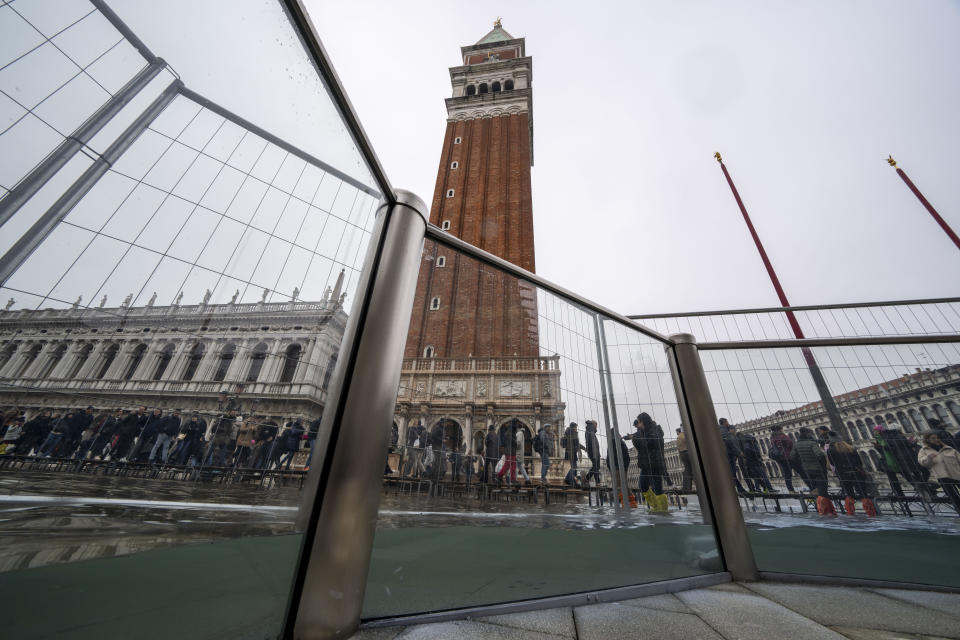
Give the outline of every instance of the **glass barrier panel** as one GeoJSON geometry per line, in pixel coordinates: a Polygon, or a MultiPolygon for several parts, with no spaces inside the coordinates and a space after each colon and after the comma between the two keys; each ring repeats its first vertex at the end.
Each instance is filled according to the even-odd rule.
{"type": "Polygon", "coordinates": [[[955,551],[960,534],[960,465],[958,433],[960,426],[960,348],[955,344],[904,344],[803,349],[768,349],[701,352],[717,414],[726,424],[720,425],[759,569],[764,571],[897,581],[960,588],[960,558],[955,551]],[[816,383],[818,369],[838,413],[831,420],[816,383]]]}
{"type": "Polygon", "coordinates": [[[664,448],[680,427],[679,412],[662,344],[570,300],[510,275],[438,242],[426,241],[393,422],[385,425],[392,442],[384,471],[383,492],[362,617],[370,619],[562,595],[722,571],[712,527],[704,523],[696,496],[669,477],[664,448]],[[646,416],[641,436],[630,425],[639,416],[646,416]]]}
{"type": "Polygon", "coordinates": [[[104,125],[81,154],[85,166],[66,165],[3,226],[4,253],[42,216],[58,212],[53,225],[3,283],[0,316],[0,591],[7,606],[3,632],[10,637],[267,637],[279,634],[303,534],[296,525],[302,487],[356,290],[380,195],[279,3],[251,2],[223,11],[211,7],[117,2],[113,9],[124,23],[80,1],[68,3],[5,3],[0,9],[3,49],[0,89],[9,99],[10,82],[24,90],[1,137],[3,197],[67,134],[136,75],[146,62],[126,34],[133,33],[169,64],[104,125]],[[60,138],[20,134],[29,119],[43,119],[60,138]],[[193,36],[227,29],[234,34],[227,39],[193,36]],[[22,78],[17,65],[41,54],[22,78]]]}

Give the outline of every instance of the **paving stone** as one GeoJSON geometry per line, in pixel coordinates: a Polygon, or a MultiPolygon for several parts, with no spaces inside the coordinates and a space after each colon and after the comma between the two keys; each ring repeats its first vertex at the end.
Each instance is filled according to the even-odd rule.
{"type": "Polygon", "coordinates": [[[671,611],[681,613],[691,613],[687,606],[673,594],[662,594],[622,601],[617,604],[632,606],[665,611],[671,611]]]}
{"type": "Polygon", "coordinates": [[[936,636],[909,634],[899,632],[871,629],[865,629],[846,627],[832,627],[833,630],[841,634],[850,640],[950,640],[940,636],[936,636]]]}
{"type": "Polygon", "coordinates": [[[957,619],[932,609],[922,609],[911,603],[898,601],[865,589],[816,585],[756,582],[749,584],[749,589],[781,604],[823,625],[883,630],[917,634],[960,638],[960,626],[957,619]]]}
{"type": "Polygon", "coordinates": [[[909,590],[903,589],[869,589],[879,594],[920,605],[929,608],[938,610],[955,617],[960,617],[960,594],[939,592],[909,590]]]}
{"type": "Polygon", "coordinates": [[[395,640],[449,640],[453,638],[460,640],[557,640],[558,636],[539,632],[472,621],[453,621],[413,626],[407,627],[397,636],[395,640]]]}
{"type": "Polygon", "coordinates": [[[355,633],[349,640],[393,640],[403,631],[404,627],[397,626],[395,627],[384,627],[378,628],[362,629],[355,633]]]}
{"type": "Polygon", "coordinates": [[[572,608],[566,607],[484,617],[474,619],[475,621],[508,627],[551,634],[568,638],[576,639],[576,630],[574,624],[572,608]]]}
{"type": "Polygon", "coordinates": [[[730,582],[731,583],[723,583],[706,588],[711,590],[735,592],[740,593],[752,593],[743,586],[739,584],[730,582]]]}
{"type": "Polygon", "coordinates": [[[693,638],[700,640],[724,640],[721,636],[696,615],[614,604],[599,604],[575,608],[574,612],[579,640],[609,640],[617,638],[629,638],[633,640],[685,640],[693,638]]]}
{"type": "Polygon", "coordinates": [[[676,594],[688,607],[726,638],[741,640],[769,640],[773,637],[788,635],[791,640],[842,640],[843,637],[819,624],[765,598],[745,590],[741,592],[727,590],[699,589],[676,594]]]}

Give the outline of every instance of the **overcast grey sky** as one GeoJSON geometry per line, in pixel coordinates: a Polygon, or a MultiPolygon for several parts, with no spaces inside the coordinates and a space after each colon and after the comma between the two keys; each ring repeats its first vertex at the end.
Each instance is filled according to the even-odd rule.
{"type": "Polygon", "coordinates": [[[802,304],[947,296],[960,294],[960,254],[884,160],[891,153],[954,228],[960,230],[960,163],[958,159],[960,86],[960,5],[955,2],[816,2],[662,3],[487,2],[307,2],[317,27],[393,185],[410,189],[431,200],[445,123],[444,99],[451,94],[447,68],[459,63],[459,47],[482,38],[498,15],[512,36],[524,37],[533,62],[535,166],[532,175],[538,273],[625,314],[774,305],[778,302],[713,154],[721,151],[793,304],[802,304]]]}

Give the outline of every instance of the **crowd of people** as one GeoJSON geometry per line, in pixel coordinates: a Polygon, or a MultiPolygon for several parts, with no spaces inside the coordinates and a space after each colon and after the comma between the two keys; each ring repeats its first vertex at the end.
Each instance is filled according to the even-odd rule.
{"type": "MultiPolygon", "coordinates": [[[[801,426],[795,440],[784,433],[782,426],[773,426],[768,455],[780,468],[788,492],[795,493],[793,475],[798,476],[806,486],[806,491],[816,496],[817,512],[823,515],[837,515],[829,494],[829,473],[833,473],[838,481],[846,512],[852,516],[856,511],[856,501],[860,500],[864,512],[869,516],[877,515],[873,499],[878,494],[858,450],[839,434],[824,426],[813,429],[801,426]]],[[[938,419],[930,419],[931,430],[923,434],[919,442],[889,425],[875,425],[872,445],[878,453],[879,470],[887,475],[893,497],[905,497],[901,479],[910,484],[923,501],[934,502],[939,487],[960,515],[960,433],[950,434],[938,419]]],[[[764,467],[761,450],[755,436],[741,432],[722,417],[719,426],[736,489],[740,492],[774,492],[764,467]],[[738,476],[738,469],[747,486],[742,485],[738,476]]]]}
{"type": "MultiPolygon", "coordinates": [[[[399,474],[408,477],[423,477],[438,480],[447,479],[448,472],[453,482],[471,482],[475,475],[482,484],[518,484],[518,476],[522,476],[526,483],[532,483],[526,459],[525,432],[518,419],[511,419],[499,427],[490,424],[483,441],[477,440],[476,451],[468,452],[465,444],[445,436],[443,425],[439,422],[428,430],[421,422],[408,429],[403,447],[399,446],[399,435],[396,425],[392,426],[390,451],[399,453],[399,474]]],[[[606,465],[608,470],[621,465],[627,473],[633,464],[636,468],[636,486],[628,488],[628,499],[635,507],[641,496],[652,509],[665,511],[668,506],[663,484],[672,486],[664,454],[664,431],[647,413],[640,413],[634,423],[634,433],[626,435],[620,443],[620,461],[610,459],[612,447],[607,450],[606,465]],[[624,441],[631,441],[635,452],[632,456],[624,441]]],[[[563,483],[574,488],[598,486],[602,483],[601,468],[603,461],[596,420],[586,420],[583,442],[577,423],[571,422],[558,437],[552,425],[544,424],[532,438],[530,452],[540,459],[540,484],[547,485],[549,471],[559,453],[568,467],[563,483]],[[585,454],[589,465],[583,473],[580,469],[585,454]]],[[[684,473],[684,490],[690,490],[690,473],[684,473]]],[[[387,464],[385,474],[396,473],[387,464]]]]}
{"type": "Polygon", "coordinates": [[[239,405],[232,399],[221,403],[219,411],[208,413],[194,411],[150,409],[145,405],[134,409],[98,409],[92,406],[60,412],[40,409],[28,418],[25,410],[13,408],[3,412],[3,424],[0,430],[0,454],[64,459],[116,461],[164,465],[184,465],[259,469],[290,468],[296,452],[311,447],[319,428],[319,419],[306,424],[299,418],[293,418],[281,426],[282,418],[239,414],[239,405]]]}

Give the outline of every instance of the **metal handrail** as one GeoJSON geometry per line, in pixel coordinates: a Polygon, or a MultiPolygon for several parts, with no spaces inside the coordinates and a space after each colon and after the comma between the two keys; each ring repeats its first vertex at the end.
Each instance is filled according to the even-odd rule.
{"type": "Polygon", "coordinates": [[[598,304],[546,279],[464,241],[444,231],[435,225],[429,224],[426,231],[426,237],[448,247],[513,276],[531,283],[545,290],[567,299],[592,312],[600,314],[607,318],[665,344],[672,345],[670,338],[631,319],[598,304]]]}
{"type": "Polygon", "coordinates": [[[795,339],[698,342],[697,346],[699,350],[725,350],[779,348],[821,347],[852,346],[869,346],[911,344],[926,344],[955,343],[960,342],[960,334],[950,334],[938,335],[927,335],[857,337],[837,338],[815,338],[795,339]]]}
{"type": "Polygon", "coordinates": [[[690,312],[629,315],[625,316],[632,320],[649,319],[662,319],[682,317],[690,317],[720,315],[739,315],[757,313],[771,313],[791,311],[809,311],[854,308],[913,305],[926,304],[960,303],[960,297],[946,297],[940,298],[869,302],[796,306],[755,308],[690,312]]]}

